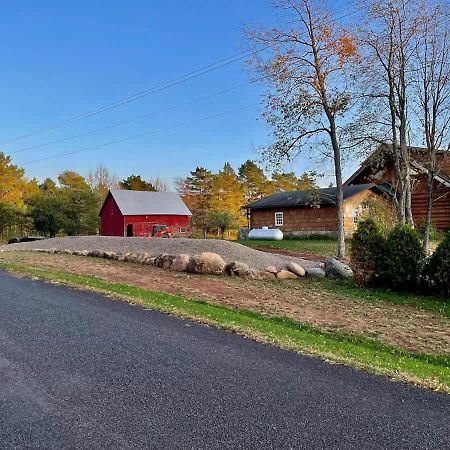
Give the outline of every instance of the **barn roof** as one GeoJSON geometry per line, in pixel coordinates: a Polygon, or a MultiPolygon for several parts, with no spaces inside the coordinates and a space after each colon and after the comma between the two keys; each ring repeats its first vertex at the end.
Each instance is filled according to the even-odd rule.
{"type": "MultiPolygon", "coordinates": [[[[310,206],[317,205],[325,205],[336,204],[337,200],[337,187],[332,187],[330,188],[314,189],[298,191],[283,192],[279,192],[267,197],[261,199],[247,205],[246,208],[253,209],[259,209],[285,207],[310,206]]],[[[345,200],[365,190],[377,187],[373,184],[360,184],[358,185],[344,186],[344,200],[345,200]]]]}
{"type": "Polygon", "coordinates": [[[171,192],[154,192],[111,189],[109,192],[114,199],[123,216],[124,215],[193,215],[187,207],[181,198],[179,194],[171,192]]]}

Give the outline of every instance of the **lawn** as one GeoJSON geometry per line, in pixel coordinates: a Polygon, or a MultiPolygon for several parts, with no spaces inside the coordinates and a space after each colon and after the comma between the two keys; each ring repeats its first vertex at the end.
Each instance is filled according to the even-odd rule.
{"type": "MultiPolygon", "coordinates": [[[[309,253],[322,256],[332,256],[336,254],[337,250],[337,241],[333,239],[315,238],[309,239],[285,239],[281,241],[265,240],[238,240],[240,244],[255,248],[261,247],[286,250],[303,253],[309,253]]],[[[347,240],[346,244],[347,246],[347,252],[349,252],[351,244],[351,240],[347,240]]]]}

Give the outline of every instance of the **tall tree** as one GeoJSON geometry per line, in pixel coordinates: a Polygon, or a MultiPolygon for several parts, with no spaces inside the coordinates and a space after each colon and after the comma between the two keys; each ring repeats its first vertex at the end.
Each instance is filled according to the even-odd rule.
{"type": "Polygon", "coordinates": [[[242,207],[245,203],[244,190],[235,171],[229,163],[225,163],[223,169],[213,178],[212,185],[212,193],[210,203],[210,210],[217,212],[228,212],[235,218],[236,222],[240,221],[243,225],[246,219],[243,215],[242,207]]]}
{"type": "Polygon", "coordinates": [[[253,161],[247,160],[238,168],[238,176],[244,192],[245,202],[249,203],[265,196],[270,192],[270,183],[262,168],[261,168],[253,161]]]}
{"type": "Polygon", "coordinates": [[[408,100],[412,83],[413,64],[417,41],[417,34],[421,19],[419,11],[419,2],[415,0],[374,0],[361,2],[366,20],[360,32],[361,45],[365,50],[362,66],[365,75],[362,79],[365,86],[365,99],[372,104],[370,109],[366,102],[362,106],[366,120],[366,124],[360,124],[360,129],[364,129],[362,141],[368,138],[383,144],[388,137],[388,149],[393,159],[397,194],[395,198],[398,222],[413,224],[411,205],[411,176],[409,131],[410,123],[409,104],[408,100]],[[385,116],[382,111],[388,112],[385,116]]]}
{"type": "Polygon", "coordinates": [[[275,143],[265,150],[266,159],[277,162],[294,157],[304,150],[312,152],[318,147],[326,151],[331,150],[330,155],[333,161],[337,190],[337,203],[338,257],[342,258],[345,253],[345,243],[342,170],[341,161],[340,122],[345,120],[351,108],[351,90],[348,81],[348,72],[357,58],[357,53],[353,38],[350,32],[337,24],[327,6],[325,1],[307,0],[278,0],[275,4],[286,16],[286,26],[279,28],[259,29],[248,33],[250,39],[260,45],[268,46],[266,52],[270,54],[267,58],[263,55],[256,58],[255,65],[265,82],[269,82],[273,88],[267,97],[267,110],[265,117],[272,129],[275,143]]]}
{"type": "Polygon", "coordinates": [[[104,199],[109,189],[113,189],[118,188],[119,185],[118,178],[108,170],[108,168],[101,164],[94,170],[90,170],[87,178],[87,182],[93,191],[97,194],[99,198],[104,199]]]}
{"type": "Polygon", "coordinates": [[[438,158],[438,152],[444,144],[450,151],[450,28],[449,23],[450,13],[448,5],[439,3],[424,9],[415,59],[416,69],[417,110],[417,114],[422,128],[426,149],[423,162],[427,170],[427,202],[423,236],[424,250],[428,251],[432,221],[432,212],[434,192],[435,176],[439,174],[443,162],[442,158],[438,158]]]}
{"type": "Polygon", "coordinates": [[[176,180],[176,187],[178,192],[182,197],[184,201],[193,214],[192,221],[193,226],[200,228],[203,232],[204,236],[206,236],[208,228],[208,223],[207,216],[210,209],[210,205],[212,193],[212,185],[214,177],[212,172],[202,167],[197,167],[195,170],[190,172],[190,176],[185,178],[180,178],[176,180]]]}
{"type": "Polygon", "coordinates": [[[130,175],[125,179],[119,182],[120,189],[132,190],[143,191],[156,191],[155,187],[153,186],[151,182],[146,181],[142,179],[140,175],[130,175]]]}

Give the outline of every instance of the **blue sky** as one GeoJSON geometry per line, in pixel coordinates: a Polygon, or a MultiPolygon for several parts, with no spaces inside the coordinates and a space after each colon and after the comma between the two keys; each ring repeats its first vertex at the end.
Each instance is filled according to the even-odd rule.
{"type": "MultiPolygon", "coordinates": [[[[133,173],[149,178],[159,176],[170,182],[177,176],[184,176],[199,164],[216,171],[228,160],[236,169],[245,159],[258,159],[257,147],[267,143],[267,129],[260,117],[261,109],[259,105],[261,86],[250,85],[125,125],[60,143],[26,151],[21,150],[162,110],[244,83],[250,79],[250,74],[243,61],[235,63],[174,87],[95,116],[25,139],[3,144],[13,138],[100,107],[138,92],[163,83],[223,58],[239,53],[244,47],[243,24],[274,24],[275,17],[268,0],[189,1],[131,0],[127,2],[78,0],[73,2],[4,0],[0,17],[0,53],[2,63],[0,73],[0,149],[13,157],[14,162],[25,168],[28,176],[37,178],[54,177],[67,168],[84,174],[102,163],[121,178],[133,173]],[[38,162],[32,161],[61,153],[70,152],[144,133],[148,134],[137,139],[76,154],[38,162]],[[234,112],[198,121],[230,110],[234,112]],[[154,130],[173,128],[167,131],[151,134],[154,130]]],[[[299,158],[290,169],[300,172],[318,167],[306,158],[299,158]]]]}

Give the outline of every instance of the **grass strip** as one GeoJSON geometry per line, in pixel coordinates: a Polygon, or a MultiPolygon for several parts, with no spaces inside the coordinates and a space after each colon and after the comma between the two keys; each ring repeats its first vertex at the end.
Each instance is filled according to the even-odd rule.
{"type": "Polygon", "coordinates": [[[424,296],[415,294],[394,292],[387,289],[379,288],[367,288],[356,286],[350,281],[343,281],[325,278],[321,280],[307,279],[303,280],[305,284],[309,282],[309,286],[315,290],[321,290],[329,293],[338,294],[356,300],[375,302],[382,301],[398,305],[415,307],[416,308],[435,312],[447,318],[450,318],[450,301],[447,299],[429,296],[424,296]]]}
{"type": "Polygon", "coordinates": [[[394,379],[410,382],[439,391],[450,393],[450,357],[445,355],[435,355],[407,352],[392,346],[362,336],[334,331],[325,331],[318,328],[296,322],[288,318],[267,316],[252,311],[231,309],[223,306],[145,289],[129,285],[109,282],[90,276],[82,276],[64,272],[36,268],[14,263],[0,263],[0,268],[51,281],[61,282],[75,287],[79,287],[114,296],[142,306],[204,323],[228,330],[287,349],[321,357],[327,361],[345,364],[355,368],[389,376],[394,379]]]}

